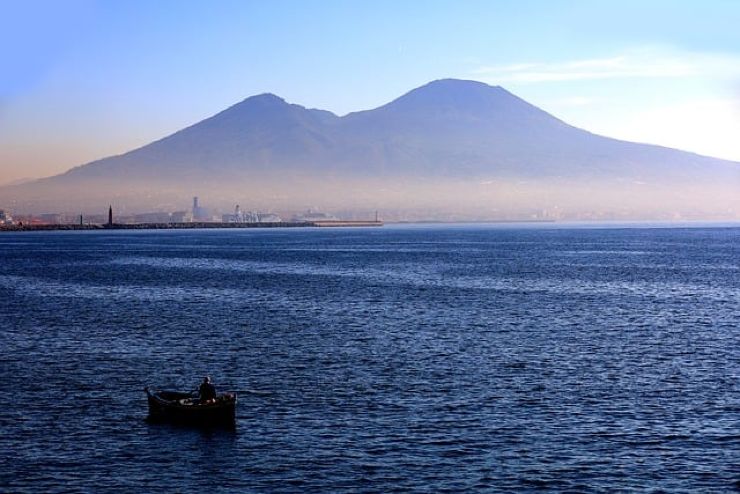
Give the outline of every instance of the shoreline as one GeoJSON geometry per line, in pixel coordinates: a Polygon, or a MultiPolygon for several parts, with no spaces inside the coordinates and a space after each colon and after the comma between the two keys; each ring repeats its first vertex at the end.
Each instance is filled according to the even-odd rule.
{"type": "Polygon", "coordinates": [[[80,231],[91,230],[95,231],[118,230],[164,230],[195,229],[233,229],[256,228],[298,228],[302,227],[317,228],[346,227],[380,227],[384,225],[383,221],[338,221],[289,222],[239,223],[200,222],[178,223],[99,224],[63,224],[41,225],[14,225],[0,226],[0,232],[54,231],[80,231]]]}

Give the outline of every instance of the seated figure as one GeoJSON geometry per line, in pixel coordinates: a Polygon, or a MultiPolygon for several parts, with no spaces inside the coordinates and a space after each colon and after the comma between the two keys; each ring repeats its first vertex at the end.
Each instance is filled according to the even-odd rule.
{"type": "Polygon", "coordinates": [[[206,376],[201,384],[199,388],[199,400],[201,404],[205,404],[214,403],[216,400],[217,394],[215,386],[211,382],[210,378],[206,376]]]}

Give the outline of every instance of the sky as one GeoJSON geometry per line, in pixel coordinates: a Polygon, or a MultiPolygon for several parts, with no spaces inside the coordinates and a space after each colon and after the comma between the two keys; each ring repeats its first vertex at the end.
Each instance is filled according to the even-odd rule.
{"type": "Polygon", "coordinates": [[[307,107],[326,109],[341,115],[382,105],[416,87],[440,78],[470,79],[501,86],[574,126],[615,138],[663,145],[740,162],[740,2],[733,0],[599,0],[577,1],[416,0],[186,1],[0,0],[0,183],[52,175],[105,156],[119,154],[158,139],[220,111],[252,95],[270,92],[307,107]]]}

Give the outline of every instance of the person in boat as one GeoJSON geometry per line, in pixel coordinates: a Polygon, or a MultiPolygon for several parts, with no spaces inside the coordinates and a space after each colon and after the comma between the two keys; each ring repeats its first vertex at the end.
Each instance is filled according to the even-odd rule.
{"type": "Polygon", "coordinates": [[[214,403],[216,400],[217,394],[215,386],[211,382],[210,377],[206,376],[201,384],[199,388],[199,403],[204,404],[214,403]]]}

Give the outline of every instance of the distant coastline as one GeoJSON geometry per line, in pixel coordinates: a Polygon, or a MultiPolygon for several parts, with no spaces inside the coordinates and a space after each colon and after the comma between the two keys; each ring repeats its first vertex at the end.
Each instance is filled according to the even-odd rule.
{"type": "Polygon", "coordinates": [[[554,223],[558,220],[552,219],[513,219],[509,220],[504,219],[500,220],[480,220],[460,221],[438,220],[408,220],[390,221],[387,223],[400,224],[453,224],[458,223],[463,224],[467,223],[472,224],[498,224],[521,223],[554,223]]]}
{"type": "Polygon", "coordinates": [[[19,224],[0,226],[0,231],[6,232],[31,231],[63,231],[86,230],[102,231],[109,230],[159,230],[182,229],[233,229],[256,228],[290,228],[305,227],[316,228],[339,227],[383,227],[383,221],[354,221],[332,220],[330,221],[290,222],[231,223],[213,222],[158,223],[120,224],[49,224],[43,225],[27,224],[19,224]]]}

